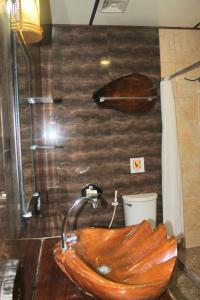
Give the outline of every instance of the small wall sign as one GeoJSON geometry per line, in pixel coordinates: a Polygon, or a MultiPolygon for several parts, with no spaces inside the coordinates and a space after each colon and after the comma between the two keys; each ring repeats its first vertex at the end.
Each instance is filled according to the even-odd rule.
{"type": "Polygon", "coordinates": [[[130,158],[130,172],[133,173],[141,173],[145,172],[144,159],[144,157],[139,157],[141,158],[130,158]]]}

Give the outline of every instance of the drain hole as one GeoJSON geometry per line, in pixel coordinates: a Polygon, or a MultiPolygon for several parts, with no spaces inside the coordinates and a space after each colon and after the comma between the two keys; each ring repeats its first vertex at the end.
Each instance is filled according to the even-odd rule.
{"type": "Polygon", "coordinates": [[[105,265],[102,265],[97,268],[97,272],[101,274],[105,274],[103,275],[110,273],[111,272],[111,268],[105,265]]]}

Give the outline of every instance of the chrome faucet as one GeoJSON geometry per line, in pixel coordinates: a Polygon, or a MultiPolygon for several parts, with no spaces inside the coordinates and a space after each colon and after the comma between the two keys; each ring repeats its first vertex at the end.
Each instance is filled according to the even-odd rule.
{"type": "MultiPolygon", "coordinates": [[[[69,250],[70,244],[76,243],[78,240],[77,234],[70,232],[74,230],[74,222],[77,215],[80,210],[86,203],[90,203],[91,204],[91,208],[96,208],[99,206],[100,198],[101,193],[102,195],[102,191],[101,188],[99,193],[97,189],[97,193],[90,196],[84,196],[81,198],[75,201],[75,202],[69,210],[68,212],[66,209],[62,225],[61,238],[61,247],[63,251],[69,250]],[[73,219],[71,223],[70,221],[71,217],[74,217],[74,221],[73,219]],[[66,229],[66,234],[65,231],[65,227],[66,229]]],[[[87,191],[87,187],[82,190],[82,195],[83,195],[88,193],[84,191],[87,191]]],[[[89,185],[88,187],[93,187],[93,185],[89,185]]]]}

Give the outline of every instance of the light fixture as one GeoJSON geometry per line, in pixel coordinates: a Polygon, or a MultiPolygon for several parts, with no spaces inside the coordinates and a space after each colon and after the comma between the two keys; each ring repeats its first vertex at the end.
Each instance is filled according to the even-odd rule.
{"type": "Polygon", "coordinates": [[[101,66],[109,66],[110,64],[110,60],[105,58],[101,59],[100,62],[101,66]]]}
{"type": "Polygon", "coordinates": [[[13,11],[11,19],[11,29],[14,31],[20,32],[25,43],[28,44],[35,43],[39,42],[42,38],[42,29],[40,25],[40,13],[39,0],[14,0],[13,3],[13,11]]]}

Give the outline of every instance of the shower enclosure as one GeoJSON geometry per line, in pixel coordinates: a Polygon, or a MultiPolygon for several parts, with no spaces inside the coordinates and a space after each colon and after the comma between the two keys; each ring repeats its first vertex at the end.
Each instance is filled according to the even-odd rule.
{"type": "Polygon", "coordinates": [[[0,0],[0,37],[1,41],[0,46],[0,104],[0,138],[1,136],[0,145],[1,150],[0,155],[0,175],[1,179],[0,184],[0,215],[1,219],[0,234],[1,237],[15,236],[19,226],[21,214],[20,201],[20,188],[18,183],[17,156],[15,151],[16,145],[15,122],[13,117],[15,114],[14,95],[13,74],[13,59],[11,53],[11,46],[10,23],[6,5],[6,1],[0,0]]]}
{"type": "Polygon", "coordinates": [[[32,199],[38,199],[36,183],[35,164],[35,155],[33,149],[33,135],[32,108],[29,100],[33,90],[32,76],[33,70],[31,57],[19,34],[12,32],[11,34],[9,12],[7,8],[7,1],[1,1],[0,10],[1,15],[0,22],[0,36],[1,40],[0,47],[0,58],[1,62],[0,69],[0,164],[1,169],[0,174],[0,214],[2,222],[2,235],[16,235],[21,225],[20,218],[30,216],[29,210],[32,203],[32,199]]]}
{"type": "Polygon", "coordinates": [[[41,207],[41,198],[48,197],[48,189],[45,182],[41,182],[40,178],[45,178],[45,171],[48,165],[48,153],[63,146],[56,146],[55,127],[55,122],[46,122],[44,115],[49,103],[53,105],[60,103],[61,99],[53,99],[50,97],[42,97],[41,87],[40,58],[40,48],[37,46],[29,46],[25,45],[19,34],[12,33],[13,72],[14,107],[14,112],[13,117],[14,121],[15,141],[15,147],[17,158],[17,177],[19,188],[21,214],[24,219],[32,217],[32,215],[40,215],[41,207]],[[44,174],[41,176],[41,169],[44,174]],[[38,120],[39,113],[41,115],[38,120]]]}

